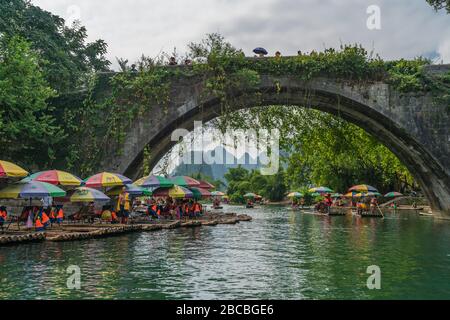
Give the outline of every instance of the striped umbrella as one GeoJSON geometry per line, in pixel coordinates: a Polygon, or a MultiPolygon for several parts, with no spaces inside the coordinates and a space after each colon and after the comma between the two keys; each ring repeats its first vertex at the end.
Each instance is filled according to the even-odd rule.
{"type": "Polygon", "coordinates": [[[244,198],[255,198],[257,195],[253,193],[248,193],[244,195],[244,198]]]}
{"type": "Polygon", "coordinates": [[[385,193],[384,197],[389,198],[393,198],[403,196],[403,194],[398,192],[390,192],[386,194],[385,193]]]}
{"type": "Polygon", "coordinates": [[[19,178],[26,177],[29,173],[25,170],[17,165],[14,164],[10,162],[2,160],[0,160],[0,178],[19,178]]]}
{"type": "Polygon", "coordinates": [[[149,175],[138,180],[134,183],[137,186],[145,188],[152,188],[171,187],[175,184],[174,183],[168,179],[162,176],[149,175]]]}
{"type": "Polygon", "coordinates": [[[347,191],[350,192],[354,191],[357,192],[378,192],[378,191],[375,187],[368,185],[363,184],[361,185],[357,185],[352,187],[347,191]]]}
{"type": "Polygon", "coordinates": [[[335,192],[331,189],[327,187],[314,187],[316,188],[312,188],[308,190],[308,192],[313,193],[331,193],[335,192]]]}
{"type": "Polygon", "coordinates": [[[288,194],[287,197],[290,198],[299,198],[303,197],[303,194],[299,192],[292,192],[288,194]]]}
{"type": "Polygon", "coordinates": [[[95,188],[110,187],[127,185],[132,183],[132,181],[128,178],[122,175],[113,173],[106,172],[102,172],[90,177],[85,180],[85,185],[86,187],[95,188]]]}
{"type": "Polygon", "coordinates": [[[21,181],[27,182],[32,181],[36,181],[49,183],[54,185],[73,186],[79,186],[83,183],[81,179],[69,173],[63,171],[57,170],[50,170],[48,171],[44,171],[32,174],[21,181]]]}
{"type": "Polygon", "coordinates": [[[357,198],[364,197],[376,197],[381,196],[381,194],[377,192],[361,192],[363,193],[358,193],[353,196],[357,198]]]}
{"type": "Polygon", "coordinates": [[[342,194],[338,193],[334,193],[330,196],[333,198],[339,198],[345,196],[342,194]]]}
{"type": "Polygon", "coordinates": [[[215,186],[208,182],[203,180],[200,180],[200,185],[196,186],[199,188],[205,189],[207,190],[211,190],[215,189],[215,186]]]}
{"type": "Polygon", "coordinates": [[[224,193],[220,191],[214,191],[210,193],[212,194],[211,195],[215,197],[221,197],[225,196],[225,193],[224,193]]]}
{"type": "Polygon", "coordinates": [[[141,187],[137,186],[134,184],[130,184],[123,186],[119,186],[113,187],[107,190],[106,194],[109,196],[118,196],[121,192],[123,187],[124,188],[125,187],[127,193],[132,196],[150,196],[154,193],[148,189],[141,187]]]}
{"type": "Polygon", "coordinates": [[[105,202],[110,200],[110,198],[102,192],[96,189],[85,187],[79,187],[72,190],[68,191],[67,197],[63,200],[75,203],[78,202],[82,202],[86,203],[93,202],[105,202]]]}
{"type": "Polygon", "coordinates": [[[20,182],[12,184],[0,190],[0,198],[5,199],[16,199],[20,198],[25,199],[32,198],[55,197],[63,197],[67,194],[65,191],[51,184],[43,182],[33,181],[28,182],[20,182]]]}
{"type": "Polygon", "coordinates": [[[167,197],[183,199],[186,198],[193,198],[193,192],[186,188],[179,186],[176,185],[170,188],[157,188],[159,189],[153,191],[153,196],[156,197],[167,197]]]}
{"type": "Polygon", "coordinates": [[[192,178],[187,176],[176,176],[169,179],[175,184],[175,185],[187,188],[188,187],[198,187],[200,186],[200,182],[195,179],[192,178]]]}
{"type": "Polygon", "coordinates": [[[194,199],[195,199],[199,200],[203,198],[207,198],[211,197],[211,192],[208,191],[208,190],[201,188],[197,188],[193,187],[189,189],[192,191],[194,199]]]}

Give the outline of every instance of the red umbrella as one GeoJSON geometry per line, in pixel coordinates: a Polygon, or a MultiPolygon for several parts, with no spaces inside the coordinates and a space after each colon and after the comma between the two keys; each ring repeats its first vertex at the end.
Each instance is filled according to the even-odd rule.
{"type": "Polygon", "coordinates": [[[207,190],[211,190],[215,189],[215,186],[208,182],[203,180],[200,180],[200,185],[196,186],[196,188],[206,189],[207,190]]]}

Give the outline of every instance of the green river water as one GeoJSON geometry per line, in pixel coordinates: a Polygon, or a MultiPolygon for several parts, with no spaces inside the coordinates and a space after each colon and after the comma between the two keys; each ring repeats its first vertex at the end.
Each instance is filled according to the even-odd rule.
{"type": "Polygon", "coordinates": [[[385,219],[361,218],[355,216],[337,217],[318,216],[307,212],[293,212],[286,208],[271,206],[252,209],[226,207],[229,212],[247,213],[254,217],[253,221],[238,224],[131,234],[109,238],[61,243],[48,242],[0,247],[0,299],[450,299],[450,221],[436,220],[411,213],[389,215],[385,219]],[[381,290],[368,290],[367,285],[367,266],[378,265],[381,271],[381,290]],[[66,283],[69,276],[66,269],[71,265],[78,265],[81,271],[81,289],[68,289],[66,283]]]}

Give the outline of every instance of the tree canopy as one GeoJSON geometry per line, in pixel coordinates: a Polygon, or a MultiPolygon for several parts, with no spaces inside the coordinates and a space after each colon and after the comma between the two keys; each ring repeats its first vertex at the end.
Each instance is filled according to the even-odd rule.
{"type": "Polygon", "coordinates": [[[40,63],[44,76],[52,87],[59,92],[63,92],[76,89],[86,80],[86,73],[94,71],[103,71],[108,69],[110,63],[105,57],[107,50],[107,44],[102,39],[86,44],[87,30],[76,21],[70,28],[62,18],[33,5],[29,1],[19,0],[0,1],[0,33],[8,37],[19,36],[28,41],[32,50],[39,53],[42,59],[40,63]]]}
{"type": "Polygon", "coordinates": [[[44,78],[39,62],[39,56],[31,50],[27,42],[20,37],[16,36],[11,38],[5,37],[0,38],[0,142],[2,148],[2,158],[7,158],[24,163],[31,163],[44,166],[55,155],[50,146],[62,139],[61,128],[55,123],[55,119],[51,116],[52,108],[47,104],[47,100],[55,95],[55,91],[50,86],[44,78]]]}

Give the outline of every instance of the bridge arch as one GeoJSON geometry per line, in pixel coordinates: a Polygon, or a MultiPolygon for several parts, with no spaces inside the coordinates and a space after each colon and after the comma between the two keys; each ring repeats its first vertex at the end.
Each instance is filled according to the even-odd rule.
{"type": "MultiPolygon", "coordinates": [[[[441,106],[434,104],[431,97],[414,94],[404,95],[395,91],[388,84],[381,82],[358,84],[330,79],[320,78],[308,81],[302,81],[290,76],[277,77],[261,75],[261,82],[258,88],[248,92],[234,92],[235,97],[242,97],[235,109],[274,105],[288,105],[311,108],[336,115],[360,127],[375,137],[397,156],[405,165],[420,185],[434,210],[450,214],[450,176],[449,169],[450,153],[449,146],[441,143],[450,137],[449,129],[447,125],[450,121],[449,113],[441,114],[437,120],[435,116],[441,106]],[[434,128],[425,126],[431,121],[437,121],[434,128]]],[[[136,120],[132,127],[128,129],[126,141],[122,147],[122,156],[105,159],[103,169],[117,171],[134,178],[142,174],[143,151],[146,146],[150,147],[152,157],[150,165],[152,167],[176,144],[170,138],[173,131],[180,128],[192,130],[196,121],[207,122],[222,115],[219,100],[215,97],[203,97],[202,83],[189,81],[174,86],[172,90],[169,109],[153,106],[148,113],[136,120]]],[[[115,154],[112,149],[107,154],[115,154]]]]}

